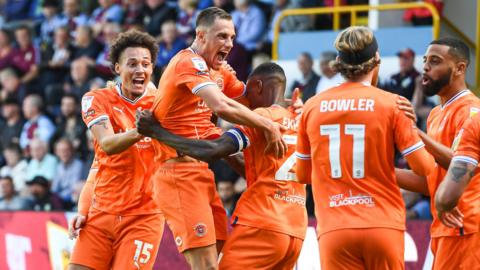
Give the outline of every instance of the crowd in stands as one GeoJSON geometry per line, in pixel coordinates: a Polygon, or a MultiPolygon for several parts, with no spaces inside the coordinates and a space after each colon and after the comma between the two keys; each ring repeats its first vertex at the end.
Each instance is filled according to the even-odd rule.
{"type": "MultiPolygon", "coordinates": [[[[334,5],[332,0],[136,0],[24,0],[0,1],[0,210],[75,210],[79,195],[94,156],[92,138],[80,116],[80,99],[87,91],[104,87],[107,81],[116,79],[108,59],[109,46],[118,34],[129,29],[139,29],[147,32],[156,38],[160,49],[154,74],[154,83],[158,82],[164,68],[175,54],[189,45],[194,39],[195,19],[200,10],[210,6],[220,7],[231,13],[237,34],[234,48],[229,56],[228,61],[237,72],[238,78],[245,81],[253,65],[269,59],[273,37],[273,28],[282,10],[293,8],[334,5]]],[[[324,52],[321,57],[321,76],[312,71],[312,56],[303,53],[299,58],[303,79],[295,83],[295,87],[302,88],[304,100],[341,81],[341,77],[332,70],[330,63],[336,58],[333,52],[324,52]]],[[[230,215],[233,210],[236,200],[245,186],[245,181],[224,166],[214,167],[217,177],[219,193],[230,215]]],[[[284,32],[330,29],[332,24],[331,15],[316,16],[291,16],[282,21],[279,29],[284,32]]],[[[365,4],[369,0],[344,0],[341,4],[365,4]]]]}

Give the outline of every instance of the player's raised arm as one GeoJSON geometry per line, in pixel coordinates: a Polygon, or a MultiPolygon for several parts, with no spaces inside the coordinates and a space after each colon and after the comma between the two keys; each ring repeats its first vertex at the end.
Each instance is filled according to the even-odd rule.
{"type": "Polygon", "coordinates": [[[136,123],[138,131],[142,134],[155,139],[169,146],[174,148],[181,153],[203,161],[209,162],[229,155],[238,152],[239,146],[234,141],[231,134],[227,133],[223,135],[219,138],[214,140],[196,140],[190,139],[176,135],[162,128],[158,121],[155,119],[150,111],[145,110],[141,112],[137,112],[137,119],[136,123]]]}
{"type": "Polygon", "coordinates": [[[405,169],[400,169],[396,168],[395,170],[395,174],[398,186],[401,188],[409,191],[421,193],[427,196],[429,196],[429,192],[428,187],[427,180],[425,176],[421,176],[414,173],[413,171],[405,169]]]}
{"type": "Polygon", "coordinates": [[[138,133],[136,129],[134,129],[121,133],[114,133],[113,127],[108,119],[104,119],[97,122],[90,127],[93,135],[98,142],[102,150],[109,155],[116,154],[122,152],[137,142],[142,138],[142,135],[138,133]]]}
{"type": "Polygon", "coordinates": [[[268,143],[266,150],[267,152],[271,151],[278,157],[283,157],[287,150],[287,144],[282,140],[281,133],[284,129],[281,125],[257,114],[241,104],[225,96],[222,92],[217,90],[214,86],[205,86],[196,94],[202,98],[210,109],[216,114],[227,121],[238,124],[260,129],[264,131],[264,134],[268,143]]]}

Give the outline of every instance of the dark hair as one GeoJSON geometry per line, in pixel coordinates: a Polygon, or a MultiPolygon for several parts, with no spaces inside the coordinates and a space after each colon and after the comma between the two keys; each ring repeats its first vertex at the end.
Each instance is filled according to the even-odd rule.
{"type": "Polygon", "coordinates": [[[155,38],[144,32],[141,32],[137,30],[130,30],[120,34],[115,40],[111,46],[109,57],[110,62],[114,65],[119,62],[119,59],[124,50],[131,47],[139,47],[147,49],[150,51],[152,64],[154,67],[157,59],[158,49],[155,38]]]}
{"type": "Polygon", "coordinates": [[[470,50],[467,44],[461,40],[454,38],[448,37],[444,37],[446,38],[441,38],[433,41],[429,44],[432,45],[444,45],[449,47],[449,49],[448,53],[452,56],[458,61],[462,61],[466,62],[468,67],[470,60],[470,50]]]}
{"type": "Polygon", "coordinates": [[[12,142],[10,142],[4,149],[4,150],[8,150],[17,152],[18,154],[22,155],[22,151],[18,143],[12,142]]]}
{"type": "Polygon", "coordinates": [[[13,180],[11,176],[7,175],[0,177],[0,180],[7,180],[11,183],[13,184],[13,180]]]}
{"type": "Polygon", "coordinates": [[[220,8],[214,7],[210,7],[203,10],[198,14],[196,22],[196,27],[204,26],[207,27],[211,26],[217,18],[219,19],[232,20],[232,19],[231,15],[222,9],[220,8]]]}
{"type": "Polygon", "coordinates": [[[25,30],[30,34],[28,35],[32,35],[31,28],[25,24],[21,24],[19,25],[15,28],[14,32],[16,32],[20,30],[25,30]]]}
{"type": "Polygon", "coordinates": [[[311,54],[308,52],[303,52],[299,55],[305,57],[306,59],[310,61],[310,63],[313,63],[313,59],[311,54]]]}
{"type": "Polygon", "coordinates": [[[251,78],[255,76],[265,76],[277,74],[279,75],[286,80],[286,76],[284,71],[282,67],[277,64],[273,62],[266,62],[256,67],[251,73],[248,78],[251,78]]]}
{"type": "Polygon", "coordinates": [[[72,93],[65,93],[62,98],[62,99],[65,98],[70,98],[74,100],[75,104],[79,103],[79,98],[77,97],[78,96],[72,93]]]}

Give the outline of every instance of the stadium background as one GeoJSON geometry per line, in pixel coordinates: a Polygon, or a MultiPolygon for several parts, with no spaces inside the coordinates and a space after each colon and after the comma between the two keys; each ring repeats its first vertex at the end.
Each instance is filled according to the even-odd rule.
{"type": "MultiPolygon", "coordinates": [[[[289,91],[295,85],[306,89],[313,73],[323,76],[320,66],[320,54],[333,50],[333,41],[339,30],[352,24],[367,25],[374,29],[379,42],[382,63],[380,73],[381,85],[388,89],[392,84],[392,75],[400,71],[398,52],[414,51],[414,67],[421,72],[423,54],[431,39],[440,36],[456,36],[469,44],[473,53],[467,76],[469,87],[475,91],[479,85],[478,53],[480,1],[471,0],[424,0],[432,5],[433,13],[422,7],[422,1],[369,0],[191,0],[168,1],[164,0],[92,0],[88,1],[58,0],[0,0],[0,151],[0,269],[64,269],[73,243],[66,236],[67,219],[76,211],[76,203],[93,156],[91,138],[80,117],[79,99],[87,90],[104,86],[108,80],[116,80],[107,58],[109,43],[121,32],[131,28],[143,29],[158,38],[160,50],[154,83],[158,82],[162,70],[176,52],[186,47],[193,39],[194,19],[199,10],[214,5],[223,8],[232,13],[237,30],[237,43],[229,58],[229,62],[236,70],[239,78],[245,80],[250,69],[264,61],[275,60],[286,70],[289,91]],[[323,14],[288,16],[279,22],[279,13],[318,7],[323,14]],[[303,53],[311,55],[313,69],[303,73],[299,67],[303,53]],[[389,10],[376,11],[370,7],[368,11],[349,12],[360,5],[389,5],[389,10]],[[274,34],[275,24],[281,27],[278,37],[274,34]],[[335,13],[339,10],[347,10],[343,14],[335,13]],[[436,25],[436,13],[440,21],[436,25]]],[[[404,192],[407,208],[406,261],[407,269],[428,269],[432,256],[428,252],[429,200],[421,195],[404,192]]],[[[236,201],[245,187],[245,181],[222,163],[212,164],[221,197],[228,214],[232,213],[236,201]]],[[[155,269],[185,269],[184,261],[177,254],[168,230],[166,230],[155,269]]],[[[311,227],[297,269],[319,269],[315,233],[311,227]]],[[[419,109],[419,127],[429,110],[438,101],[423,98],[414,105],[419,109]]],[[[405,166],[405,162],[398,157],[397,166],[405,166]]],[[[310,216],[312,206],[310,199],[308,207],[310,216]]],[[[226,128],[229,123],[218,123],[226,128]]],[[[401,91],[393,87],[390,91],[401,91]]]]}

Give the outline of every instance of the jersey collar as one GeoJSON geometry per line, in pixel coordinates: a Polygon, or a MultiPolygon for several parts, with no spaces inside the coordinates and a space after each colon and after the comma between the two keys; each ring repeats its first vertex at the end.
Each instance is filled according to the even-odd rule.
{"type": "Polygon", "coordinates": [[[446,107],[455,101],[466,95],[467,95],[471,92],[467,89],[465,89],[461,91],[454,96],[449,99],[443,106],[441,106],[442,109],[446,108],[446,107]]]}
{"type": "Polygon", "coordinates": [[[126,101],[132,104],[135,104],[142,98],[147,94],[148,90],[149,89],[145,89],[144,93],[140,96],[133,100],[129,99],[129,98],[124,96],[121,90],[121,84],[116,84],[115,88],[120,97],[126,101]]]}

